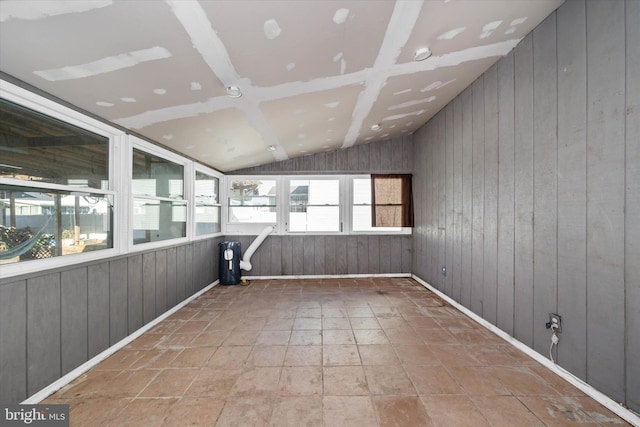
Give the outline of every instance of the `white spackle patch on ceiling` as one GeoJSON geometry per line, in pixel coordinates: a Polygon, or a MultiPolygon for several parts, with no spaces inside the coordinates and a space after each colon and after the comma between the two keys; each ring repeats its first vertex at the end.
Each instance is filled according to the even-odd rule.
{"type": "Polygon", "coordinates": [[[453,79],[446,81],[448,82],[437,81],[431,84],[420,90],[420,92],[426,92],[440,89],[457,80],[454,77],[453,79]]]}
{"type": "Polygon", "coordinates": [[[168,135],[163,135],[163,139],[170,141],[171,140],[174,138],[174,135],[170,134],[166,134],[168,135]]]}
{"type": "Polygon", "coordinates": [[[102,101],[98,101],[95,103],[97,106],[106,107],[113,107],[114,105],[113,103],[102,101]]]}
{"type": "Polygon", "coordinates": [[[290,71],[294,69],[296,65],[296,64],[292,62],[287,64],[286,69],[288,71],[290,71]]]}
{"type": "Polygon", "coordinates": [[[202,89],[202,85],[198,82],[191,82],[190,87],[192,91],[198,91],[202,89]]]}
{"type": "Polygon", "coordinates": [[[129,103],[135,103],[136,101],[136,99],[131,97],[124,97],[120,98],[122,102],[129,103]]]}
{"type": "Polygon", "coordinates": [[[418,116],[424,113],[425,113],[426,110],[422,109],[417,111],[401,114],[389,116],[383,118],[382,121],[392,121],[401,119],[412,116],[418,116]]]}
{"type": "Polygon", "coordinates": [[[338,53],[332,58],[333,62],[336,62],[340,60],[343,56],[343,52],[340,52],[338,53]]]}
{"type": "Polygon", "coordinates": [[[516,26],[521,24],[525,22],[528,18],[529,17],[520,17],[522,18],[518,18],[511,21],[510,25],[512,26],[516,26]]]}
{"type": "Polygon", "coordinates": [[[158,88],[153,90],[153,93],[159,95],[164,95],[168,92],[167,91],[166,89],[158,88]]]}
{"type": "Polygon", "coordinates": [[[161,59],[165,59],[171,57],[171,53],[165,48],[156,46],[151,48],[136,51],[100,59],[89,63],[63,67],[56,69],[34,71],[33,73],[49,81],[59,81],[70,80],[88,77],[111,72],[135,66],[141,63],[161,59]]]}
{"type": "Polygon", "coordinates": [[[345,8],[343,8],[336,10],[336,11],[333,18],[333,22],[336,24],[343,24],[347,19],[349,15],[349,9],[345,8]]]}
{"type": "Polygon", "coordinates": [[[338,101],[334,102],[324,104],[325,107],[330,108],[336,108],[341,103],[338,101]]]}
{"type": "Polygon", "coordinates": [[[391,110],[389,111],[401,109],[418,105],[431,102],[436,99],[433,96],[428,98],[424,99],[408,101],[400,104],[389,106],[388,105],[387,110],[391,110]]]}
{"type": "Polygon", "coordinates": [[[466,27],[462,27],[456,28],[448,31],[437,36],[438,41],[439,40],[450,40],[454,38],[466,30],[466,27]]]}
{"type": "Polygon", "coordinates": [[[409,93],[413,90],[411,89],[403,89],[405,90],[398,91],[393,93],[394,96],[400,95],[402,94],[409,93]]]}
{"type": "Polygon", "coordinates": [[[503,20],[496,20],[498,21],[493,21],[483,26],[482,31],[483,31],[480,37],[482,39],[489,37],[501,24],[503,20]]]}
{"type": "Polygon", "coordinates": [[[264,22],[264,32],[265,36],[267,39],[272,40],[276,39],[281,33],[281,29],[279,25],[275,19],[270,19],[264,22]]]}
{"type": "Polygon", "coordinates": [[[34,7],[33,2],[28,2],[21,0],[3,0],[0,5],[0,23],[10,19],[37,20],[53,16],[84,12],[105,7],[112,5],[112,0],[92,0],[86,1],[50,0],[38,2],[38,7],[34,7]]]}

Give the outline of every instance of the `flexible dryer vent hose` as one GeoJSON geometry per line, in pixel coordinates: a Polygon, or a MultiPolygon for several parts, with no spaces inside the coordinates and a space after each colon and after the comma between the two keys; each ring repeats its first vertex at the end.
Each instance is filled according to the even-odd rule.
{"type": "Polygon", "coordinates": [[[262,231],[251,244],[247,249],[244,254],[243,258],[240,262],[240,267],[242,270],[249,271],[253,268],[250,262],[250,259],[253,254],[262,243],[274,229],[274,226],[270,225],[265,227],[262,231]]]}

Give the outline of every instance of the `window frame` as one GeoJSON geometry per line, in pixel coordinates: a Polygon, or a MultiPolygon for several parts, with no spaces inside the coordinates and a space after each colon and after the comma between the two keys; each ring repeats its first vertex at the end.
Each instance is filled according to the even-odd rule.
{"type": "Polygon", "coordinates": [[[238,235],[257,235],[268,225],[274,226],[274,233],[282,233],[283,229],[282,212],[282,200],[284,188],[283,179],[282,175],[224,175],[224,186],[220,191],[224,198],[224,202],[222,211],[223,229],[223,234],[238,235]],[[262,180],[275,181],[276,193],[276,204],[275,208],[276,214],[276,220],[273,222],[230,222],[229,215],[229,189],[231,181],[242,180],[262,180]]]}
{"type": "Polygon", "coordinates": [[[193,208],[193,193],[195,177],[194,162],[175,153],[137,137],[129,135],[130,145],[128,152],[129,181],[128,190],[128,214],[129,212],[127,235],[127,245],[129,253],[144,251],[188,242],[193,240],[193,219],[194,215],[193,208]],[[167,201],[177,201],[184,202],[187,210],[186,217],[185,236],[135,244],[134,241],[134,217],[133,213],[134,205],[134,199],[141,198],[150,200],[167,201]],[[167,197],[141,195],[133,193],[133,151],[134,149],[163,159],[179,165],[183,167],[183,195],[181,199],[174,199],[167,197]]]}
{"type": "Polygon", "coordinates": [[[192,240],[201,240],[217,236],[223,235],[224,229],[224,221],[223,216],[224,206],[222,202],[224,179],[224,175],[221,173],[198,163],[194,163],[193,178],[193,188],[192,192],[193,196],[193,204],[191,221],[187,228],[188,232],[188,236],[192,236],[192,240]],[[218,179],[218,203],[213,205],[220,207],[220,214],[219,218],[220,224],[220,232],[208,233],[200,235],[196,235],[196,200],[195,185],[197,172],[203,173],[218,179]]]}
{"type": "Polygon", "coordinates": [[[285,194],[286,200],[282,209],[282,219],[284,231],[287,235],[339,235],[346,234],[347,227],[345,227],[346,220],[344,207],[347,200],[347,193],[348,191],[344,175],[330,174],[323,175],[286,175],[284,181],[285,194]],[[313,180],[338,181],[338,187],[339,193],[338,197],[339,219],[339,227],[338,231],[290,231],[289,227],[290,217],[290,182],[297,180],[313,180]]]}
{"type": "Polygon", "coordinates": [[[63,267],[80,263],[112,257],[121,254],[123,249],[120,224],[122,219],[122,205],[119,197],[117,176],[122,172],[116,159],[119,149],[125,137],[124,132],[98,120],[29,91],[4,80],[0,79],[0,97],[15,104],[59,121],[82,129],[108,139],[108,189],[89,187],[83,187],[33,181],[28,181],[12,178],[0,178],[0,184],[47,191],[66,192],[87,192],[111,197],[113,204],[112,221],[113,225],[112,236],[113,246],[109,248],[81,253],[59,256],[26,262],[21,262],[2,264],[0,271],[0,278],[10,277],[31,272],[63,267]]]}
{"type": "Polygon", "coordinates": [[[412,227],[398,227],[400,230],[391,230],[386,227],[382,227],[380,230],[376,230],[374,226],[369,230],[353,230],[353,217],[354,197],[355,193],[354,188],[354,181],[357,179],[371,179],[371,174],[358,174],[356,175],[349,175],[349,207],[348,211],[349,217],[349,233],[356,235],[412,235],[412,227]]]}

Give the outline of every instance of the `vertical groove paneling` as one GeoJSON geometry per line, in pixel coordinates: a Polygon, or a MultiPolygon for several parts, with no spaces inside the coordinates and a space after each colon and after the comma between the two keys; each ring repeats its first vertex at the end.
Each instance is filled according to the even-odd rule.
{"type": "Polygon", "coordinates": [[[88,299],[87,292],[87,268],[83,267],[61,272],[61,374],[64,375],[88,360],[88,322],[87,303],[88,299]]]}
{"type": "Polygon", "coordinates": [[[446,166],[446,119],[445,110],[441,110],[438,114],[437,139],[433,142],[437,149],[437,198],[437,212],[438,218],[437,227],[438,260],[437,269],[433,271],[436,275],[439,289],[444,290],[445,282],[445,278],[442,274],[442,269],[445,265],[446,247],[446,196],[445,192],[446,188],[445,180],[446,166]],[[445,143],[438,143],[435,141],[442,141],[445,143]]]}
{"type": "Polygon", "coordinates": [[[368,273],[373,274],[378,274],[381,272],[380,267],[380,236],[370,235],[372,236],[368,236],[368,273]]]}
{"type": "Polygon", "coordinates": [[[337,274],[336,257],[336,239],[339,237],[333,236],[325,236],[325,274],[333,275],[337,274]]]}
{"type": "MultiPolygon", "coordinates": [[[[142,290],[143,312],[143,323],[147,324],[156,317],[156,254],[152,252],[143,254],[142,261],[142,270],[143,274],[142,279],[142,290]]],[[[193,271],[193,266],[189,266],[188,270],[193,271]]],[[[193,292],[193,288],[191,286],[189,294],[193,292]]]]}
{"type": "Polygon", "coordinates": [[[626,6],[626,57],[627,75],[626,86],[626,190],[625,199],[626,203],[625,230],[625,275],[626,289],[625,293],[626,333],[627,340],[626,349],[626,404],[636,412],[640,412],[640,363],[636,362],[640,354],[640,309],[640,263],[636,261],[640,258],[640,98],[640,31],[640,26],[637,21],[640,16],[640,2],[627,1],[626,6]]]}
{"type": "Polygon", "coordinates": [[[358,274],[358,236],[351,235],[346,237],[347,241],[347,250],[346,254],[347,268],[347,274],[358,274]]]}
{"type": "Polygon", "coordinates": [[[558,361],[581,380],[586,380],[586,317],[587,309],[586,286],[586,170],[586,112],[587,108],[586,91],[587,72],[586,63],[586,21],[584,1],[572,1],[557,12],[558,86],[558,313],[569,321],[563,327],[562,340],[564,344],[558,347],[558,361]]]}
{"type": "MultiPolygon", "coordinates": [[[[177,247],[167,248],[167,267],[166,271],[167,281],[167,307],[170,308],[174,307],[178,303],[177,288],[177,265],[178,261],[177,256],[177,247]]],[[[217,244],[214,247],[215,251],[214,260],[217,255],[217,251],[218,249],[217,244]]]]}
{"type": "Polygon", "coordinates": [[[624,400],[624,229],[624,220],[625,108],[625,36],[624,32],[625,10],[623,1],[587,2],[587,67],[588,71],[587,88],[587,303],[587,380],[597,388],[618,400],[624,400]]]}
{"type": "Polygon", "coordinates": [[[272,236],[267,240],[271,240],[271,275],[283,275],[282,262],[283,255],[282,244],[282,240],[283,240],[281,236],[272,236]]]}
{"type": "Polygon", "coordinates": [[[304,252],[303,243],[303,237],[299,236],[295,236],[291,238],[293,244],[292,245],[293,257],[292,255],[293,269],[293,275],[300,275],[304,274],[304,265],[303,250],[304,252]]]}
{"type": "Polygon", "coordinates": [[[315,274],[315,251],[314,236],[302,236],[303,242],[303,274],[307,275],[311,275],[315,274]]]}
{"type": "Polygon", "coordinates": [[[4,404],[12,402],[17,403],[28,397],[27,388],[27,350],[27,298],[26,281],[22,280],[0,286],[0,344],[0,393],[0,401],[4,404]]]}
{"type": "MultiPolygon", "coordinates": [[[[156,250],[156,273],[155,271],[156,279],[156,314],[159,315],[165,312],[167,308],[167,256],[166,250],[156,250]]],[[[203,272],[207,271],[201,263],[199,270],[203,272]]],[[[202,247],[202,244],[198,245],[202,247]]]]}
{"type": "MultiPolygon", "coordinates": [[[[128,335],[127,312],[127,260],[123,258],[109,262],[109,311],[110,337],[109,341],[111,346],[128,335]]],[[[64,287],[65,282],[64,275],[62,282],[64,287]]]]}
{"type": "Polygon", "coordinates": [[[60,377],[61,371],[61,333],[60,274],[55,273],[27,280],[27,305],[26,309],[27,317],[26,329],[27,345],[26,355],[27,367],[27,394],[32,395],[60,377]]]}
{"type": "Polygon", "coordinates": [[[515,65],[514,87],[515,101],[515,149],[514,158],[515,180],[515,225],[514,232],[515,236],[514,261],[515,274],[514,337],[532,348],[533,342],[533,190],[533,46],[532,41],[533,37],[530,33],[515,49],[514,53],[515,65]]]}
{"type": "Polygon", "coordinates": [[[484,79],[485,138],[484,155],[484,193],[483,240],[483,316],[486,320],[495,325],[497,321],[497,243],[498,232],[497,228],[498,218],[497,214],[498,192],[498,108],[497,65],[493,65],[485,74],[484,79]]]}
{"type": "Polygon", "coordinates": [[[447,272],[445,279],[445,288],[447,295],[453,295],[453,264],[453,250],[454,226],[454,194],[453,187],[454,143],[453,120],[453,103],[450,103],[445,109],[445,129],[446,141],[445,164],[445,189],[444,193],[445,199],[445,251],[444,262],[447,272]]]}
{"type": "Polygon", "coordinates": [[[184,290],[186,271],[201,267],[205,270],[200,279],[208,284],[217,279],[217,265],[212,255],[222,237],[200,242],[200,265],[185,265],[185,250],[194,244],[100,261],[82,267],[72,266],[57,273],[45,272],[40,276],[8,283],[0,282],[0,402],[18,403],[143,326],[145,307],[152,312],[156,309],[155,286],[149,288],[149,283],[155,284],[156,253],[167,268],[165,276],[168,284],[172,280],[172,305],[176,304],[177,282],[182,284],[182,300],[187,297],[184,290]],[[146,273],[155,279],[148,283],[144,293],[144,259],[146,259],[146,273]]]}
{"type": "Polygon", "coordinates": [[[459,95],[453,102],[453,191],[453,248],[451,264],[453,270],[449,273],[452,278],[452,292],[451,297],[460,303],[462,287],[462,249],[463,201],[463,182],[462,177],[463,173],[462,128],[462,101],[459,95]]]}
{"type": "Polygon", "coordinates": [[[127,258],[127,289],[128,311],[128,333],[130,334],[144,325],[143,316],[143,294],[142,287],[143,281],[142,277],[143,273],[142,264],[142,255],[135,255],[127,258]]]}
{"type": "Polygon", "coordinates": [[[498,65],[498,193],[498,232],[497,279],[497,326],[513,336],[514,303],[514,162],[514,55],[511,51],[498,65]]]}
{"type": "Polygon", "coordinates": [[[292,249],[293,247],[293,239],[287,238],[283,238],[281,246],[282,246],[282,274],[287,275],[294,275],[293,268],[293,257],[294,257],[292,249]]]}
{"type": "Polygon", "coordinates": [[[183,301],[186,297],[186,273],[187,269],[186,258],[186,246],[180,246],[176,248],[176,276],[177,284],[176,289],[177,301],[183,301]]]}
{"type": "Polygon", "coordinates": [[[552,14],[541,23],[533,32],[534,65],[533,69],[534,87],[534,227],[534,284],[533,288],[534,324],[534,349],[541,353],[547,352],[550,342],[550,335],[543,325],[548,321],[549,315],[557,310],[557,138],[557,80],[556,47],[556,15],[552,14]]]}
{"type": "Polygon", "coordinates": [[[90,358],[108,348],[110,339],[109,304],[110,293],[109,288],[109,263],[106,262],[88,266],[87,280],[88,288],[88,304],[87,308],[88,318],[88,354],[90,358]]]}
{"type": "Polygon", "coordinates": [[[472,224],[473,180],[472,165],[473,159],[472,155],[473,151],[472,145],[473,141],[472,135],[473,131],[473,112],[472,103],[473,99],[472,88],[468,87],[462,94],[462,179],[462,213],[461,236],[462,256],[461,263],[461,302],[465,307],[470,307],[471,303],[472,269],[472,224]]]}
{"type": "Polygon", "coordinates": [[[483,310],[483,275],[484,259],[483,255],[484,241],[483,237],[484,215],[484,147],[485,143],[484,100],[484,76],[482,76],[472,84],[473,102],[473,159],[472,172],[473,176],[472,227],[472,239],[471,243],[472,257],[471,309],[477,314],[482,316],[483,310]]]}
{"type": "Polygon", "coordinates": [[[348,271],[348,259],[347,244],[348,236],[337,236],[336,239],[336,274],[346,274],[348,271]]]}
{"type": "Polygon", "coordinates": [[[314,236],[313,240],[314,250],[314,270],[315,274],[326,274],[325,263],[325,236],[314,236]]]}
{"type": "MultiPolygon", "coordinates": [[[[434,268],[441,259],[438,228],[442,226],[441,209],[453,209],[453,252],[447,235],[446,265],[452,267],[452,287],[444,286],[445,292],[516,338],[547,357],[551,334],[545,327],[550,312],[557,312],[564,318],[556,358],[560,365],[601,391],[634,410],[640,409],[640,367],[636,362],[640,356],[640,256],[640,71],[640,2],[615,0],[605,2],[577,0],[565,3],[487,72],[445,107],[447,132],[441,134],[441,111],[414,134],[416,229],[413,241],[415,253],[413,272],[442,290],[434,268]],[[453,151],[450,157],[449,111],[453,108],[453,151]],[[445,199],[438,195],[444,179],[445,199]],[[444,177],[438,170],[440,163],[445,165],[444,177]],[[457,128],[461,135],[458,149],[457,128]]],[[[451,227],[447,216],[447,234],[451,227]]]]}

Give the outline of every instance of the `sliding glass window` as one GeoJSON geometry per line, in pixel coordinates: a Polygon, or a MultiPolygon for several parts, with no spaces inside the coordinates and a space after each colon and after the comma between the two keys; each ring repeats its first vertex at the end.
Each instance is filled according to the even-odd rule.
{"type": "Polygon", "coordinates": [[[198,236],[209,234],[218,233],[221,231],[221,206],[219,196],[219,178],[196,170],[195,177],[195,228],[196,226],[195,234],[198,236]]]}
{"type": "Polygon", "coordinates": [[[113,247],[113,192],[109,191],[109,138],[88,131],[0,98],[0,263],[4,264],[87,252],[113,247]]]}
{"type": "Polygon", "coordinates": [[[184,197],[184,166],[158,156],[134,148],[133,153],[132,185],[133,201],[133,243],[137,244],[186,237],[187,219],[187,203],[184,197]]]}

